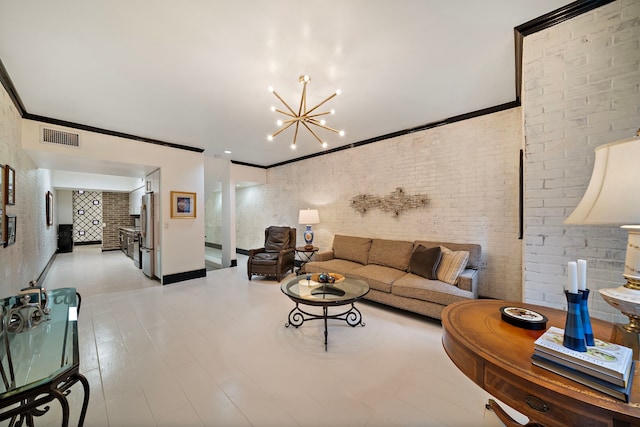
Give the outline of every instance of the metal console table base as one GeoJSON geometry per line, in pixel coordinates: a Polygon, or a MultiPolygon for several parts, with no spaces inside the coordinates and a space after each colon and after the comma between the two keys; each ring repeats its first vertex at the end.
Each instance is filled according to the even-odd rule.
{"type": "Polygon", "coordinates": [[[361,312],[355,307],[355,303],[350,303],[351,307],[347,310],[337,314],[329,315],[328,312],[328,306],[324,305],[322,307],[323,314],[320,315],[308,312],[301,309],[297,301],[295,307],[290,312],[285,327],[289,327],[291,325],[297,328],[302,325],[305,321],[324,319],[324,337],[325,351],[327,351],[328,345],[328,319],[342,320],[352,327],[359,325],[363,327],[366,325],[362,320],[361,312]]]}
{"type": "Polygon", "coordinates": [[[80,372],[66,373],[61,374],[57,381],[30,390],[26,393],[20,393],[13,398],[5,399],[2,403],[4,407],[19,404],[17,407],[4,411],[0,411],[0,421],[10,419],[9,426],[21,426],[24,424],[28,426],[34,426],[34,417],[42,416],[49,412],[50,406],[48,405],[41,409],[38,408],[57,399],[60,403],[62,410],[62,426],[65,427],[69,425],[69,404],[66,397],[70,392],[70,388],[79,381],[84,389],[83,403],[78,424],[79,427],[83,426],[87,411],[90,394],[90,390],[88,381],[80,372]]]}

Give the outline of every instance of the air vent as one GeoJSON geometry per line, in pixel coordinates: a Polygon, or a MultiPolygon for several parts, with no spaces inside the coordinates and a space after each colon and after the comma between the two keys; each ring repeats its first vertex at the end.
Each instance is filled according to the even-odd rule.
{"type": "Polygon", "coordinates": [[[61,145],[75,147],[79,147],[79,134],[68,132],[58,130],[49,128],[42,128],[41,141],[44,143],[61,145]]]}

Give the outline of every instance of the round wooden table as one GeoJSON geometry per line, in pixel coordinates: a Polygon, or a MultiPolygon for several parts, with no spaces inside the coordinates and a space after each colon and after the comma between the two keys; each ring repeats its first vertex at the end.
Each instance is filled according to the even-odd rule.
{"type": "MultiPolygon", "coordinates": [[[[640,373],[638,369],[634,371],[630,403],[626,403],[532,364],[531,357],[534,351],[534,342],[545,330],[528,330],[514,326],[501,319],[500,307],[513,306],[526,308],[542,314],[548,318],[547,327],[553,326],[564,328],[566,312],[536,305],[498,300],[473,300],[455,303],[446,307],[442,314],[443,336],[443,345],[450,358],[463,373],[490,394],[528,417],[531,425],[558,426],[640,426],[640,373]]],[[[607,341],[613,341],[614,324],[596,319],[591,319],[595,338],[607,341]]],[[[507,426],[520,425],[508,416],[494,401],[490,400],[489,405],[507,426]]]]}

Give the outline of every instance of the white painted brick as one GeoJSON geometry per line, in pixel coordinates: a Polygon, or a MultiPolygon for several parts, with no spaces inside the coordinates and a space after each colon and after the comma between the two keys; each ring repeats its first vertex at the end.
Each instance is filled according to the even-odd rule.
{"type": "Polygon", "coordinates": [[[524,74],[523,112],[542,105],[546,108],[565,112],[564,119],[557,123],[544,123],[541,130],[538,123],[533,126],[525,119],[526,150],[536,154],[526,157],[525,198],[524,287],[525,301],[547,305],[566,305],[562,290],[566,283],[566,262],[579,258],[588,259],[588,285],[594,295],[591,299],[592,316],[609,320],[616,319],[625,321],[625,317],[600,298],[596,290],[621,284],[626,236],[615,227],[563,226],[562,221],[570,214],[583,195],[591,175],[595,146],[632,135],[640,119],[640,98],[638,94],[640,54],[640,33],[637,26],[640,10],[635,3],[626,0],[612,3],[553,27],[553,33],[528,36],[525,45],[535,52],[542,51],[565,58],[562,71],[558,72],[556,63],[550,68],[546,67],[546,57],[535,56],[524,61],[528,64],[524,74]],[[539,71],[532,75],[536,90],[527,91],[528,70],[545,69],[541,77],[539,71]],[[566,87],[561,98],[555,92],[561,81],[566,87]],[[556,142],[548,142],[551,131],[556,142]],[[558,37],[552,42],[550,34],[558,37]],[[560,216],[556,209],[565,211],[560,216]]]}
{"type": "Polygon", "coordinates": [[[28,286],[30,281],[38,278],[57,249],[57,223],[53,226],[47,226],[45,216],[45,192],[53,190],[51,183],[51,172],[37,169],[29,157],[21,149],[21,119],[4,88],[0,87],[0,164],[9,165],[15,170],[16,184],[15,205],[6,206],[6,213],[17,215],[16,243],[6,247],[0,246],[0,296],[12,295],[21,288],[28,286]]]}
{"type": "MultiPolygon", "coordinates": [[[[509,110],[358,147],[267,170],[268,185],[253,188],[253,192],[261,193],[263,215],[238,218],[237,247],[245,249],[259,247],[263,229],[277,216],[283,224],[297,225],[297,208],[316,207],[320,213],[320,224],[314,226],[316,245],[328,250],[335,234],[411,240],[424,239],[480,243],[483,248],[480,295],[517,300],[521,298],[521,242],[518,238],[518,174],[519,152],[522,140],[521,109],[509,110]],[[395,219],[391,214],[373,210],[362,215],[350,208],[349,199],[359,194],[386,195],[400,186],[409,194],[427,194],[429,201],[427,208],[407,211],[395,219]],[[307,174],[307,169],[325,172],[332,179],[323,179],[323,173],[307,174]],[[282,206],[294,206],[283,213],[282,206]]],[[[237,192],[237,211],[256,196],[246,189],[237,192]]],[[[300,236],[304,227],[298,226],[300,236]]]]}

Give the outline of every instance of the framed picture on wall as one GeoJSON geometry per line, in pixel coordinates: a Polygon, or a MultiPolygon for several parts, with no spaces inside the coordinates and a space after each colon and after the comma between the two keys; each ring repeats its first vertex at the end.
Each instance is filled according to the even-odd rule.
{"type": "Polygon", "coordinates": [[[5,215],[5,229],[6,241],[3,245],[6,247],[15,243],[16,239],[16,229],[17,217],[14,215],[5,215]]]}
{"type": "Polygon", "coordinates": [[[171,218],[196,218],[196,193],[171,191],[171,218]]]}
{"type": "Polygon", "coordinates": [[[51,191],[47,191],[46,194],[46,225],[49,226],[53,225],[53,196],[51,191]]]}
{"type": "Polygon", "coordinates": [[[5,192],[5,201],[6,205],[15,205],[15,170],[8,165],[5,165],[5,180],[4,184],[5,192]]]}

